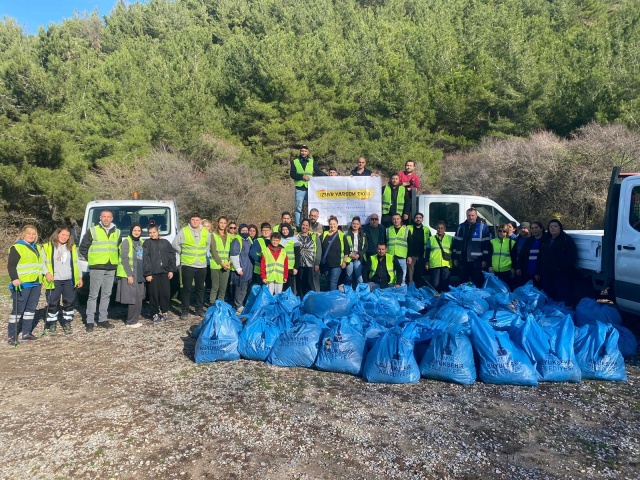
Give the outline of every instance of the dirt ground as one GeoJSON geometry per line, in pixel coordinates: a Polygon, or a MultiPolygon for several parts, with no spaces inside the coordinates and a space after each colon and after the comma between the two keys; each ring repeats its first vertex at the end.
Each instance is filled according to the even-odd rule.
{"type": "MultiPolygon", "coordinates": [[[[422,379],[418,385],[373,385],[351,376],[301,369],[284,369],[246,360],[198,365],[193,362],[194,342],[185,332],[197,319],[154,327],[148,322],[138,330],[127,329],[122,322],[123,308],[112,308],[114,329],[86,334],[79,316],[74,320],[74,335],[43,336],[36,342],[0,350],[0,479],[127,478],[236,479],[509,478],[585,478],[640,479],[640,358],[636,356],[627,363],[628,383],[584,381],[578,384],[542,384],[536,388],[477,384],[467,387],[422,379]]],[[[5,320],[9,309],[7,294],[0,298],[0,314],[5,320]]]]}

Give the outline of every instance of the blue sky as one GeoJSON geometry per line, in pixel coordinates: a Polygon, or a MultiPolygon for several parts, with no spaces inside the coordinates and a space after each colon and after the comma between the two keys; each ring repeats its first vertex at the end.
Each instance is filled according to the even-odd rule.
{"type": "MultiPolygon", "coordinates": [[[[49,23],[60,23],[63,19],[73,17],[74,11],[83,12],[90,12],[97,8],[100,16],[104,16],[111,12],[118,0],[0,0],[0,15],[3,20],[6,15],[16,20],[26,33],[31,34],[37,33],[39,26],[42,25],[46,28],[49,23]]],[[[126,0],[126,3],[134,3],[141,0],[126,0]]]]}

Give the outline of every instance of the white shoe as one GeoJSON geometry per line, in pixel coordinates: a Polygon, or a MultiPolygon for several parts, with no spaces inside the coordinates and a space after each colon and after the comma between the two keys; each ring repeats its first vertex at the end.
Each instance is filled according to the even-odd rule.
{"type": "Polygon", "coordinates": [[[140,323],[137,323],[133,324],[127,324],[126,327],[133,328],[138,328],[142,327],[142,324],[140,323]]]}
{"type": "Polygon", "coordinates": [[[237,309],[236,312],[237,315],[241,315],[244,309],[244,307],[241,307],[237,309]]]}

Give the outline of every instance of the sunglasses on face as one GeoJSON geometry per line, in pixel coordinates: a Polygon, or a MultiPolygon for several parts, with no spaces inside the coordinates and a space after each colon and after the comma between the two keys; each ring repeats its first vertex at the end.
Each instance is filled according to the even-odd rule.
{"type": "Polygon", "coordinates": [[[372,218],[369,220],[373,221],[377,221],[380,219],[376,218],[372,218]]]}
{"type": "Polygon", "coordinates": [[[509,233],[505,230],[499,230],[499,233],[509,233]]]}

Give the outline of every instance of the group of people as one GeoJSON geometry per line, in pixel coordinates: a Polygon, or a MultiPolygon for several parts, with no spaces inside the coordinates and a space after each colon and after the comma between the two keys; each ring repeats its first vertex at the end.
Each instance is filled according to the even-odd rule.
{"type": "MultiPolygon", "coordinates": [[[[47,301],[45,332],[54,334],[59,321],[64,332],[70,335],[78,288],[83,286],[78,264],[79,257],[88,260],[90,282],[86,313],[86,330],[91,333],[95,327],[114,328],[108,320],[108,307],[113,284],[117,277],[116,301],[128,306],[126,326],[139,328],[143,298],[148,294],[153,324],[170,320],[171,281],[179,272],[181,289],[181,320],[190,317],[192,298],[195,316],[204,316],[206,286],[210,287],[208,302],[227,301],[241,314],[251,284],[264,284],[274,295],[288,288],[301,297],[311,291],[334,290],[345,284],[355,288],[358,283],[367,283],[371,289],[415,283],[418,288],[428,284],[439,293],[448,290],[453,272],[462,283],[471,281],[480,288],[484,283],[483,271],[492,272],[512,289],[532,280],[554,299],[573,304],[572,281],[577,254],[575,245],[558,220],[551,220],[546,232],[541,222],[507,223],[499,227],[496,239],[473,207],[468,210],[454,237],[446,234],[446,223],[440,220],[433,235],[420,212],[410,213],[408,197],[421,187],[413,161],[406,162],[405,170],[393,176],[382,192],[382,215],[372,214],[365,220],[355,216],[343,230],[335,216],[329,216],[326,228],[320,223],[318,209],[310,209],[308,218],[301,217],[311,175],[324,175],[314,162],[307,146],[302,145],[299,157],[292,161],[290,174],[295,184],[295,223],[290,212],[282,212],[280,224],[239,224],[221,215],[213,225],[198,213],[191,214],[187,225],[180,229],[172,243],[160,237],[159,227],[152,223],[147,226],[148,240],[142,240],[142,225],[133,222],[125,238],[113,221],[113,212],[107,209],[101,211],[99,223],[88,230],[77,248],[69,227],[58,227],[45,245],[37,245],[38,232],[35,226],[27,225],[9,252],[8,267],[13,304],[8,325],[8,343],[37,340],[31,330],[43,285],[47,301]]],[[[376,175],[366,168],[366,159],[360,156],[351,176],[376,175]]]]}

